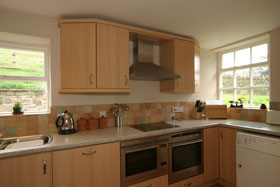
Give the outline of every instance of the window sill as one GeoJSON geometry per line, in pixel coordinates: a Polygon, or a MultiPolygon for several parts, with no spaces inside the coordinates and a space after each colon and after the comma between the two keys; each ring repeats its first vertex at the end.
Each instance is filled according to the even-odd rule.
{"type": "Polygon", "coordinates": [[[14,116],[21,116],[36,115],[43,115],[50,114],[50,111],[44,111],[40,112],[26,112],[22,114],[18,114],[6,113],[0,113],[0,117],[4,117],[7,116],[5,117],[14,116]]]}
{"type": "Polygon", "coordinates": [[[258,107],[247,107],[241,108],[237,108],[231,107],[233,108],[229,107],[228,108],[228,109],[232,109],[241,110],[262,110],[260,111],[265,110],[269,110],[267,109],[261,109],[258,107]]]}

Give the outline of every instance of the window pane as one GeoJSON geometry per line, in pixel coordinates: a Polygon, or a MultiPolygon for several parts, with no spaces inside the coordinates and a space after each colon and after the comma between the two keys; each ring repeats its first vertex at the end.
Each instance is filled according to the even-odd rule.
{"type": "Polygon", "coordinates": [[[257,63],[266,62],[267,60],[268,49],[268,45],[266,44],[261,44],[263,45],[259,45],[252,48],[252,63],[257,63]]]}
{"type": "Polygon", "coordinates": [[[222,69],[229,68],[234,66],[234,53],[232,52],[230,53],[223,54],[222,59],[222,69]]]}
{"type": "Polygon", "coordinates": [[[223,88],[232,88],[233,86],[233,71],[228,71],[230,72],[225,72],[221,74],[221,83],[220,87],[223,88]]]}
{"type": "Polygon", "coordinates": [[[250,86],[250,82],[249,69],[243,69],[241,70],[237,70],[236,73],[236,86],[239,87],[248,87],[250,86]]]}
{"type": "Polygon", "coordinates": [[[239,50],[235,52],[235,66],[241,66],[250,64],[250,48],[245,49],[239,50]]]}
{"type": "Polygon", "coordinates": [[[233,101],[234,99],[233,90],[223,90],[221,94],[222,94],[222,98],[224,98],[222,100],[223,104],[230,105],[229,101],[233,101]]]}
{"type": "Polygon", "coordinates": [[[253,89],[253,105],[257,107],[260,107],[261,104],[266,104],[267,108],[269,105],[269,88],[257,88],[253,89]]]}
{"type": "Polygon", "coordinates": [[[261,66],[263,67],[258,67],[252,68],[253,84],[253,86],[260,86],[269,85],[269,67],[267,66],[261,66]]]}
{"type": "Polygon", "coordinates": [[[10,81],[0,81],[0,112],[13,112],[13,106],[16,102],[20,102],[22,106],[22,111],[26,112],[43,111],[48,111],[47,90],[47,86],[46,82],[32,82],[10,81]]]}
{"type": "Polygon", "coordinates": [[[246,100],[243,102],[243,106],[250,106],[250,94],[249,89],[237,89],[236,92],[236,97],[238,102],[238,99],[243,98],[246,100]]]}
{"type": "Polygon", "coordinates": [[[44,75],[44,52],[40,52],[24,50],[10,49],[4,48],[0,48],[0,75],[4,75],[25,76],[38,76],[43,77],[44,75]]]}
{"type": "Polygon", "coordinates": [[[0,81],[0,90],[46,90],[47,87],[46,82],[37,82],[21,81],[0,81]]]}

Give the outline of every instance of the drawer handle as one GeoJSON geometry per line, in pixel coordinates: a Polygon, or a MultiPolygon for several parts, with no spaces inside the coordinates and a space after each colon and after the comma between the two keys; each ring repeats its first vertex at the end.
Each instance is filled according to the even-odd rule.
{"type": "Polygon", "coordinates": [[[91,155],[96,153],[98,151],[94,151],[90,152],[83,152],[82,155],[91,155]]]}
{"type": "Polygon", "coordinates": [[[147,187],[152,187],[152,184],[148,184],[150,185],[147,185],[147,187]]]}
{"type": "Polygon", "coordinates": [[[188,183],[185,183],[184,186],[191,186],[192,184],[192,182],[188,183]]]}

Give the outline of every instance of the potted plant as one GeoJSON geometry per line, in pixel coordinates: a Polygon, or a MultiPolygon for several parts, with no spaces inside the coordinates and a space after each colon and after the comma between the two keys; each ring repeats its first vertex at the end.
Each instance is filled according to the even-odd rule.
{"type": "Polygon", "coordinates": [[[20,102],[16,102],[14,105],[13,110],[13,114],[23,114],[22,109],[21,103],[20,102]]]}

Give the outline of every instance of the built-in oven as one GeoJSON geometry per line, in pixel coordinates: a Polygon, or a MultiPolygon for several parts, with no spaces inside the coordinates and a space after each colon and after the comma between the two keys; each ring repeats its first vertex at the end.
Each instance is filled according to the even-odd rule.
{"type": "Polygon", "coordinates": [[[148,138],[127,141],[121,142],[121,178],[122,186],[127,186],[149,179],[163,175],[168,174],[168,135],[164,136],[160,136],[148,138]]]}
{"type": "Polygon", "coordinates": [[[203,135],[201,130],[194,131],[190,131],[177,133],[169,135],[169,184],[172,184],[184,179],[203,173],[203,135]]]}

